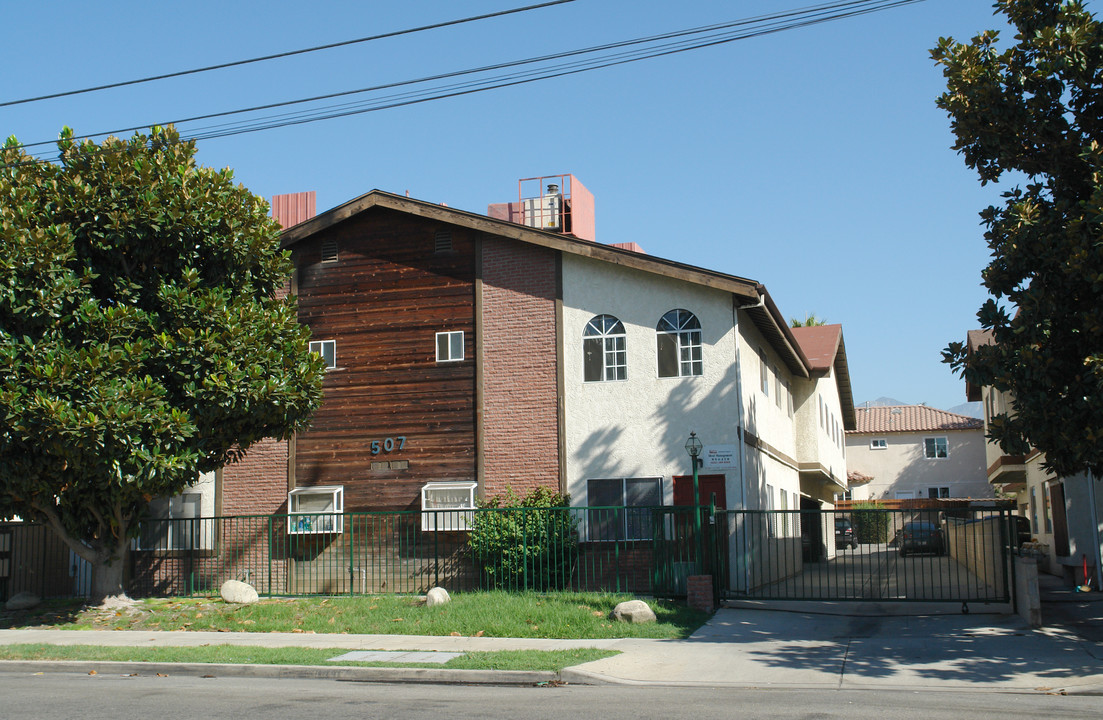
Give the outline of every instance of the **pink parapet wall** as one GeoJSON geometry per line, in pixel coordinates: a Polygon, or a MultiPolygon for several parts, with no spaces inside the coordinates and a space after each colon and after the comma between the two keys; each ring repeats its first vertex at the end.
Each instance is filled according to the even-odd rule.
{"type": "MultiPolygon", "coordinates": [[[[561,183],[564,204],[565,228],[564,233],[583,240],[596,241],[595,203],[593,194],[574,176],[569,174],[560,176],[549,176],[538,179],[561,183]]],[[[487,215],[492,218],[524,225],[524,211],[523,196],[515,202],[488,204],[487,215]]],[[[532,177],[528,180],[538,180],[532,177]]]]}
{"type": "Polygon", "coordinates": [[[271,211],[273,218],[279,222],[284,229],[291,227],[314,217],[316,213],[316,191],[308,191],[296,193],[277,195],[273,196],[271,202],[271,211]]]}

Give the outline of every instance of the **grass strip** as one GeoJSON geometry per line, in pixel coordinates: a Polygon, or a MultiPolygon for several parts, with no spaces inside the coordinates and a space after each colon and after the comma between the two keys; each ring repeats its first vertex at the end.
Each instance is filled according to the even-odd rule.
{"type": "Polygon", "coordinates": [[[657,623],[639,624],[615,622],[608,617],[617,603],[634,597],[626,594],[564,593],[541,594],[488,591],[454,594],[450,603],[429,608],[422,597],[407,595],[332,596],[326,597],[264,598],[252,605],[233,605],[216,597],[150,598],[136,601],[132,606],[111,610],[83,606],[75,602],[49,602],[31,611],[0,612],[0,627],[114,630],[280,632],[470,636],[567,639],[632,638],[682,639],[690,636],[710,615],[690,609],[680,602],[652,598],[648,600],[658,619],[657,623]]]}
{"type": "Polygon", "coordinates": [[[590,648],[545,651],[519,650],[484,652],[469,652],[442,664],[340,661],[328,660],[345,653],[348,649],[274,648],[247,646],[215,645],[200,647],[105,647],[89,645],[14,644],[0,647],[0,660],[53,660],[173,663],[292,665],[376,667],[406,667],[497,670],[558,671],[568,667],[616,655],[618,651],[590,648]]]}

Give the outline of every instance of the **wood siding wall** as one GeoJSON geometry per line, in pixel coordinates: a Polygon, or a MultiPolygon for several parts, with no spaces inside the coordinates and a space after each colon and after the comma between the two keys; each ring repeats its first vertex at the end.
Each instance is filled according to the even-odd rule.
{"type": "Polygon", "coordinates": [[[324,383],[324,399],[310,429],[296,437],[295,486],[344,485],[346,511],[418,508],[421,485],[434,480],[476,480],[474,398],[474,235],[466,230],[377,208],[359,215],[299,243],[294,249],[300,322],[310,326],[314,340],[335,340],[337,368],[329,371],[324,383]],[[465,356],[462,362],[436,363],[435,334],[444,331],[464,331],[465,356]],[[437,231],[450,232],[453,251],[437,252],[437,231]],[[321,262],[323,243],[336,241],[337,262],[321,262]],[[372,454],[372,440],[380,443],[379,453],[372,454]],[[394,447],[387,453],[384,444],[391,437],[394,447]]]}

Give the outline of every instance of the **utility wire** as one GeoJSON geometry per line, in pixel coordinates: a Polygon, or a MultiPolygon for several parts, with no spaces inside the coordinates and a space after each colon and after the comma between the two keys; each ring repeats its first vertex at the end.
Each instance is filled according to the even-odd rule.
{"type": "Polygon", "coordinates": [[[543,3],[491,13],[365,37],[247,59],[141,78],[34,97],[0,102],[0,107],[4,107],[128,86],[233,67],[341,47],[472,22],[573,2],[576,0],[551,0],[543,3]]]}
{"type": "Polygon", "coordinates": [[[805,20],[782,26],[746,32],[733,36],[713,39],[682,47],[675,47],[629,56],[612,56],[582,63],[577,63],[455,85],[431,90],[401,94],[356,104],[257,119],[193,130],[188,135],[189,139],[201,140],[218,138],[343,117],[467,95],[595,70],[732,42],[878,11],[882,9],[917,3],[925,0],[893,0],[882,7],[862,9],[829,17],[805,20]]]}
{"type": "MultiPolygon", "coordinates": [[[[169,123],[147,123],[79,137],[83,139],[108,134],[131,132],[149,127],[153,124],[180,124],[278,108],[365,93],[462,76],[593,53],[613,49],[656,42],[673,38],[697,35],[718,30],[757,24],[794,17],[811,17],[848,7],[867,7],[873,5],[884,5],[887,1],[890,6],[923,1],[917,0],[841,0],[829,4],[700,27],[558,53],[429,76],[385,84],[233,110],[175,119],[169,123]]],[[[849,15],[825,17],[825,20],[838,19],[849,15]]],[[[885,9],[875,6],[867,11],[885,9]]],[[[44,142],[26,146],[48,144],[44,142]]]]}
{"type": "MultiPolygon", "coordinates": [[[[314,100],[398,87],[495,69],[520,66],[550,59],[562,59],[609,49],[621,49],[617,53],[590,59],[579,59],[555,66],[539,68],[419,90],[413,90],[358,102],[298,111],[195,128],[185,138],[196,140],[218,138],[405,106],[524,84],[703,48],[917,3],[926,0],[852,0],[848,2],[836,2],[795,11],[724,23],[524,60],[324,96],[178,120],[171,123],[154,123],[161,125],[211,119],[255,110],[289,106],[314,100]],[[622,49],[657,40],[674,40],[665,44],[644,48],[622,49]],[[704,33],[711,33],[702,38],[693,36],[704,33]],[[719,28],[728,32],[712,32],[719,28]]],[[[151,126],[143,125],[111,131],[112,134],[141,130],[151,126]]],[[[97,133],[73,138],[87,139],[108,133],[97,133]]],[[[54,140],[22,147],[52,144],[54,140]]]]}

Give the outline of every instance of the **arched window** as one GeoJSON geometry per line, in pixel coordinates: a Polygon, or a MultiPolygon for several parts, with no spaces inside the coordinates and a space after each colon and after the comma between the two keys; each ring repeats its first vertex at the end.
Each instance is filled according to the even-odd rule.
{"type": "Polygon", "coordinates": [[[657,356],[659,377],[701,376],[703,372],[700,323],[694,314],[684,309],[676,309],[668,312],[661,318],[657,326],[657,356]]]}
{"type": "Polygon", "coordinates": [[[583,334],[584,370],[584,380],[590,382],[621,380],[627,379],[626,344],[625,330],[621,321],[610,315],[603,314],[594,317],[587,324],[583,334]]]}

